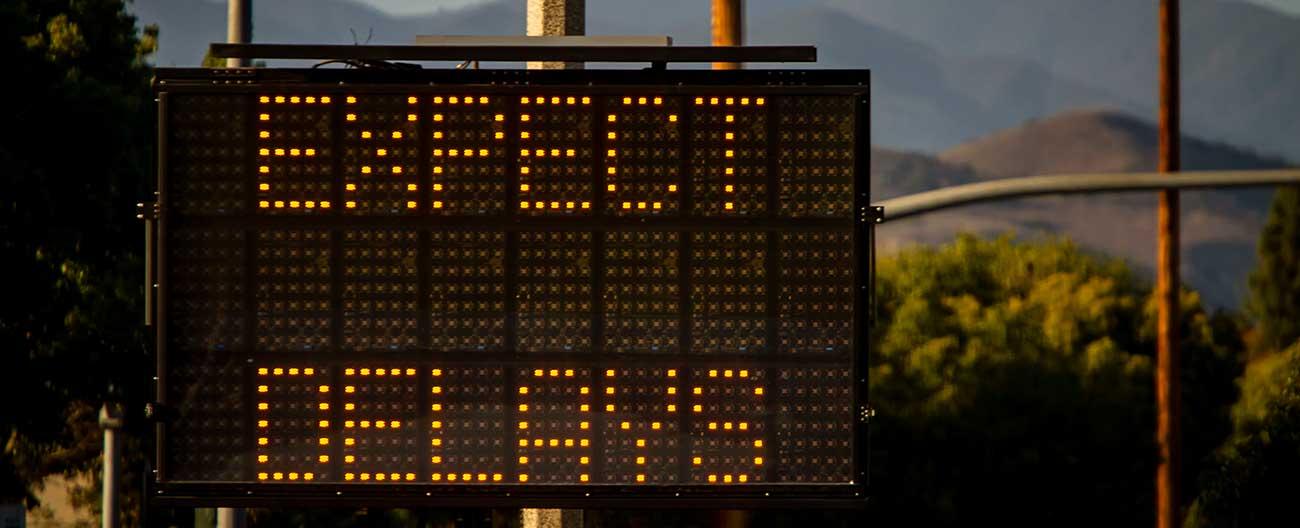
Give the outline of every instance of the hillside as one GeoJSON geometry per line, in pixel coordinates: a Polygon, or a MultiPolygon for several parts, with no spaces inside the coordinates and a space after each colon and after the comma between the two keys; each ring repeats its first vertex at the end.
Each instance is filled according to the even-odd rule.
{"type": "MultiPolygon", "coordinates": [[[[523,2],[500,1],[465,7],[442,9],[418,16],[392,17],[368,6],[348,0],[276,0],[272,2],[254,2],[253,42],[273,43],[353,44],[358,43],[385,44],[410,44],[417,34],[459,34],[492,35],[521,34],[523,25],[523,2]]],[[[209,43],[225,41],[226,2],[217,0],[134,0],[129,6],[142,24],[155,23],[160,25],[159,50],[154,59],[156,66],[181,67],[199,65],[209,43]]]]}
{"type": "MultiPolygon", "coordinates": [[[[1081,109],[1066,112],[1043,119],[1031,120],[1019,126],[999,131],[949,149],[940,154],[939,158],[949,162],[970,165],[980,172],[1006,177],[1062,172],[1107,172],[1150,171],[1156,168],[1157,129],[1151,124],[1130,115],[1106,109],[1081,109]]],[[[1225,144],[1208,142],[1185,134],[1181,143],[1183,167],[1190,170],[1243,169],[1265,169],[1287,166],[1280,158],[1262,156],[1225,144]]]]}
{"type": "MultiPolygon", "coordinates": [[[[1055,172],[1148,170],[1154,167],[1155,133],[1151,125],[1130,116],[1154,116],[1154,9],[1125,0],[835,0],[755,0],[747,4],[750,43],[818,45],[822,67],[873,69],[872,124],[873,153],[873,195],[879,199],[977,179],[1055,172]],[[1082,107],[1106,107],[1112,111],[1070,111],[1082,107]]],[[[1185,168],[1266,168],[1282,162],[1250,151],[1275,152],[1300,160],[1300,55],[1300,19],[1248,4],[1210,0],[1187,0],[1184,15],[1185,168]]],[[[958,229],[992,233],[1011,228],[1026,234],[1062,231],[1089,246],[1151,265],[1154,197],[1144,194],[1034,199],[975,207],[907,221],[882,230],[882,245],[943,241],[958,229]]],[[[255,41],[339,43],[365,42],[406,44],[416,34],[520,34],[524,24],[523,0],[490,0],[468,7],[438,9],[422,15],[395,18],[352,0],[280,0],[255,3],[255,41]]],[[[1271,192],[1253,191],[1185,193],[1184,219],[1188,277],[1218,305],[1236,306],[1253,253],[1261,214],[1271,192]]],[[[590,34],[670,34],[681,44],[707,43],[708,7],[697,0],[589,1],[588,28],[590,34]]],[[[135,0],[131,7],[144,21],[162,24],[159,65],[197,65],[207,44],[224,36],[224,7],[214,0],[135,0]]]]}
{"type": "MultiPolygon", "coordinates": [[[[939,158],[949,163],[969,166],[987,177],[1010,177],[1059,173],[1155,171],[1157,164],[1157,129],[1151,124],[1126,114],[1113,111],[1092,109],[1070,111],[1043,119],[1031,121],[952,148],[940,154],[939,158]]],[[[1185,134],[1181,142],[1181,161],[1183,170],[1266,169],[1287,167],[1288,163],[1278,158],[1266,157],[1225,144],[1208,142],[1185,134]]],[[[1192,194],[1193,199],[1219,197],[1237,206],[1253,210],[1266,207],[1272,192],[1265,190],[1235,190],[1192,194]]]]}
{"type": "MultiPolygon", "coordinates": [[[[1011,58],[981,60],[949,57],[908,36],[851,16],[838,8],[773,0],[752,3],[748,11],[752,44],[816,44],[819,48],[819,68],[873,68],[873,139],[877,144],[908,150],[935,151],[1027,119],[1072,107],[1106,104],[1127,108],[1124,98],[1053,74],[1032,62],[1011,58]]],[[[369,38],[371,43],[408,43],[417,34],[520,34],[524,25],[523,0],[497,0],[472,7],[440,10],[431,14],[397,18],[347,0],[286,0],[255,3],[254,42],[349,44],[369,38]]],[[[162,66],[190,66],[199,63],[208,43],[224,37],[224,7],[211,0],[136,0],[132,7],[143,22],[161,24],[160,50],[154,62],[162,66]]],[[[592,34],[668,34],[681,44],[707,43],[707,7],[694,0],[664,0],[640,3],[617,0],[589,5],[588,31],[592,34]]],[[[296,64],[273,60],[272,65],[296,64]]]]}
{"type": "MultiPolygon", "coordinates": [[[[1156,3],[1120,0],[826,0],[831,4],[864,20],[914,38],[942,54],[960,57],[1012,57],[1042,65],[1054,75],[1100,87],[1138,105],[1121,109],[1153,116],[1156,102],[1156,3]]],[[[1184,0],[1182,10],[1182,70],[1185,130],[1203,138],[1242,145],[1300,160],[1300,101],[1294,97],[1300,87],[1300,18],[1258,5],[1237,1],[1209,0],[1184,0]]]]}
{"type": "Polygon", "coordinates": [[[873,200],[877,201],[933,189],[978,181],[981,177],[969,166],[949,163],[932,156],[924,154],[876,147],[871,149],[871,193],[873,200]]]}
{"type": "MultiPolygon", "coordinates": [[[[869,67],[875,71],[874,115],[877,143],[903,149],[935,152],[1028,119],[1083,106],[1106,106],[1137,115],[1155,115],[1155,6],[1122,0],[755,0],[747,3],[750,43],[814,43],[820,47],[821,67],[869,67]]],[[[1300,98],[1300,53],[1300,18],[1253,4],[1215,0],[1185,0],[1183,29],[1185,130],[1197,136],[1300,159],[1300,98]]],[[[429,13],[400,17],[389,16],[354,0],[279,0],[255,3],[255,42],[346,43],[369,40],[374,43],[407,43],[416,34],[521,34],[524,25],[523,0],[486,0],[467,7],[429,2],[429,13]]],[[[667,34],[683,45],[708,42],[708,7],[697,0],[604,0],[587,4],[589,34],[667,34]]],[[[131,8],[144,21],[162,24],[161,50],[155,62],[163,66],[197,65],[207,44],[224,36],[224,6],[215,0],[135,0],[131,8]]]]}
{"type": "MultiPolygon", "coordinates": [[[[1155,168],[1156,130],[1151,124],[1114,111],[1080,110],[1032,121],[952,148],[935,159],[939,166],[965,168],[973,179],[985,179],[1056,173],[1148,171],[1155,168]]],[[[1090,248],[1129,259],[1143,269],[1152,266],[1154,257],[1155,199],[1152,193],[1033,198],[960,209],[900,222],[883,228],[881,239],[886,248],[899,247],[915,242],[939,242],[959,231],[994,233],[1009,229],[1028,235],[1055,233],[1066,235],[1090,248]]],[[[1212,306],[1237,306],[1241,300],[1246,276],[1254,261],[1254,245],[1272,192],[1268,190],[1185,191],[1182,210],[1185,281],[1200,290],[1212,306]]],[[[1229,146],[1186,136],[1182,142],[1184,166],[1189,169],[1256,169],[1285,167],[1286,161],[1263,157],[1229,146]]],[[[873,174],[883,182],[896,177],[916,181],[896,172],[873,174]]]]}

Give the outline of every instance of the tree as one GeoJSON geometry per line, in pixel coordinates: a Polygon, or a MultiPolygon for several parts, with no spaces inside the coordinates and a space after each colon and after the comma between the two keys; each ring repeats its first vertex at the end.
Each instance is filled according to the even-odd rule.
{"type": "Polygon", "coordinates": [[[1235,433],[1215,454],[1201,481],[1200,492],[1187,523],[1190,528],[1272,526],[1292,524],[1293,501],[1300,471],[1300,188],[1288,187],[1277,190],[1258,244],[1258,265],[1250,276],[1247,308],[1256,325],[1252,360],[1240,382],[1242,397],[1233,410],[1235,433]]]}
{"type": "Polygon", "coordinates": [[[1300,467],[1300,188],[1288,187],[1277,190],[1258,244],[1258,265],[1250,276],[1247,308],[1255,323],[1254,358],[1240,381],[1242,397],[1233,410],[1235,433],[1215,454],[1213,462],[1202,479],[1201,491],[1187,525],[1194,527],[1245,526],[1270,526],[1284,524],[1292,515],[1290,511],[1300,467]]]}
{"type": "Polygon", "coordinates": [[[1277,191],[1271,206],[1267,222],[1258,241],[1258,265],[1249,278],[1248,310],[1256,319],[1260,348],[1278,350],[1285,348],[1300,339],[1300,187],[1285,187],[1277,191]]]}
{"type": "MultiPolygon", "coordinates": [[[[884,524],[934,525],[973,524],[1074,526],[1111,524],[1115,518],[1149,525],[1153,510],[1153,475],[1156,462],[1152,355],[1155,333],[1155,305],[1150,288],[1121,262],[1087,254],[1067,242],[1019,243],[1006,236],[989,242],[962,235],[952,244],[936,249],[913,249],[879,262],[879,319],[870,369],[871,401],[880,411],[873,425],[872,489],[884,524]]],[[[1195,475],[1199,462],[1230,432],[1229,409],[1237,394],[1233,382],[1240,368],[1230,341],[1201,309],[1195,292],[1183,293],[1185,417],[1197,416],[1185,422],[1187,471],[1195,475]]]]}
{"type": "Polygon", "coordinates": [[[1241,421],[1238,432],[1216,455],[1213,463],[1203,480],[1200,494],[1186,525],[1192,528],[1277,526],[1294,524],[1294,504],[1297,486],[1300,482],[1300,343],[1274,356],[1279,359],[1263,369],[1252,369],[1243,380],[1244,385],[1261,387],[1265,402],[1243,399],[1243,403],[1253,407],[1252,412],[1241,421]]]}
{"type": "MultiPolygon", "coordinates": [[[[0,128],[0,224],[0,271],[6,279],[6,294],[0,297],[0,430],[7,440],[0,461],[0,495],[31,498],[30,491],[48,474],[85,471],[98,466],[96,411],[103,400],[118,400],[137,410],[149,397],[152,354],[140,322],[142,295],[140,226],[134,218],[134,204],[145,199],[152,158],[152,101],[149,85],[150,70],[145,60],[156,44],[156,27],[139,32],[121,0],[10,0],[0,4],[0,59],[12,74],[5,80],[6,124],[0,128]]],[[[132,433],[143,433],[146,425],[134,419],[132,433]]]]}

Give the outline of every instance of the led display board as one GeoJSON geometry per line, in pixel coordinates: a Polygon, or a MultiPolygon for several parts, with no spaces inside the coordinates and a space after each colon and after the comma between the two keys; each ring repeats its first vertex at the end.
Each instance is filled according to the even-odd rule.
{"type": "Polygon", "coordinates": [[[865,499],[866,339],[870,223],[867,212],[868,94],[866,71],[391,71],[267,70],[159,70],[158,400],[171,412],[159,428],[156,497],[230,502],[308,500],[403,503],[590,505],[623,501],[733,506],[799,500],[853,501],[865,499]]]}

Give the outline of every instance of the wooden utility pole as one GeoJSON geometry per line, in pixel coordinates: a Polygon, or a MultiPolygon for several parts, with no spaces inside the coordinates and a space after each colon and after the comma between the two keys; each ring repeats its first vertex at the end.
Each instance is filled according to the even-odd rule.
{"type": "MultiPolygon", "coordinates": [[[[578,36],[585,35],[585,0],[526,0],[526,35],[531,37],[550,36],[578,36]]],[[[584,65],[579,62],[547,62],[527,62],[527,69],[582,69],[584,65]]]]}
{"type": "MultiPolygon", "coordinates": [[[[585,34],[585,0],[526,0],[526,35],[532,37],[557,36],[580,36],[585,34]]],[[[584,524],[584,511],[579,509],[552,509],[526,508],[519,512],[519,524],[524,528],[581,528],[584,524]]],[[[535,62],[531,61],[526,64],[527,69],[582,69],[585,64],[578,62],[559,62],[553,61],[535,62]]],[[[503,515],[494,514],[494,525],[499,520],[504,523],[508,522],[503,515]]]]}
{"type": "MultiPolygon", "coordinates": [[[[712,46],[740,46],[744,44],[744,15],[743,0],[712,0],[711,7],[712,46]]],[[[721,510],[716,513],[715,526],[722,528],[743,528],[748,525],[748,519],[747,512],[740,510],[721,510]]],[[[719,62],[714,62],[711,67],[716,70],[734,70],[743,68],[743,63],[719,62]]]]}
{"type": "MultiPolygon", "coordinates": [[[[712,46],[738,46],[743,45],[744,37],[744,17],[743,0],[712,0],[712,46]]],[[[712,68],[716,70],[725,70],[740,69],[743,64],[737,63],[714,62],[712,68]]]]}
{"type": "MultiPolygon", "coordinates": [[[[1180,524],[1180,483],[1181,471],[1179,305],[1180,290],[1179,267],[1179,195],[1177,190],[1167,189],[1160,193],[1158,211],[1157,271],[1156,292],[1158,299],[1158,326],[1155,381],[1157,414],[1157,442],[1160,458],[1156,476],[1156,528],[1177,528],[1180,524]]],[[[1180,171],[1180,149],[1179,0],[1159,0],[1159,87],[1160,95],[1158,172],[1172,173],[1180,171]]]]}

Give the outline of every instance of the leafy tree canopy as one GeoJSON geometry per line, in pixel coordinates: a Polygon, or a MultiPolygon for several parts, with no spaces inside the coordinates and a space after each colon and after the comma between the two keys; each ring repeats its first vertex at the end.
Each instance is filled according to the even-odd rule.
{"type": "Polygon", "coordinates": [[[1263,349],[1278,350],[1288,346],[1300,339],[1300,187],[1280,188],[1275,195],[1266,224],[1258,242],[1258,263],[1249,280],[1250,295],[1247,307],[1258,323],[1259,344],[1263,349]]]}
{"type": "Polygon", "coordinates": [[[1294,524],[1294,504],[1300,472],[1300,342],[1285,351],[1272,355],[1263,367],[1249,369],[1243,380],[1244,387],[1258,387],[1255,396],[1246,396],[1237,410],[1238,428],[1233,438],[1220,449],[1202,479],[1201,492],[1186,524],[1190,528],[1284,526],[1294,524]]]}
{"type": "Polygon", "coordinates": [[[141,326],[141,227],[134,217],[134,203],[145,199],[152,158],[152,106],[146,57],[155,49],[157,28],[138,29],[121,0],[8,0],[0,4],[0,59],[13,74],[3,82],[8,116],[0,136],[0,270],[9,280],[0,301],[0,431],[6,436],[0,463],[0,496],[22,497],[46,474],[81,471],[96,465],[98,432],[95,422],[99,402],[112,399],[137,405],[147,398],[151,356],[141,326]]]}
{"type": "Polygon", "coordinates": [[[1290,187],[1277,190],[1258,244],[1258,264],[1250,278],[1250,295],[1247,307],[1255,322],[1252,360],[1240,382],[1242,397],[1233,410],[1235,433],[1217,452],[1202,478],[1200,493],[1186,524],[1195,528],[1270,526],[1294,524],[1293,504],[1300,473],[1300,188],[1290,187]]]}
{"type": "MultiPolygon", "coordinates": [[[[913,249],[879,262],[879,317],[871,368],[871,400],[880,412],[873,428],[872,486],[883,521],[922,525],[977,524],[1098,525],[1125,518],[1140,526],[1150,522],[1155,464],[1152,355],[1154,349],[1155,305],[1150,288],[1121,262],[1087,254],[1068,242],[1021,243],[1007,237],[986,241],[962,235],[952,244],[934,249],[913,249]]],[[[1236,396],[1233,381],[1239,370],[1231,337],[1236,329],[1203,313],[1196,293],[1183,293],[1185,441],[1189,470],[1228,434],[1228,409],[1236,396]]]]}

